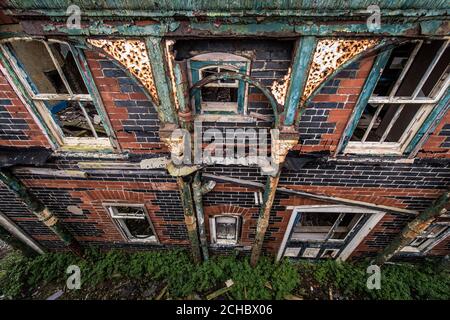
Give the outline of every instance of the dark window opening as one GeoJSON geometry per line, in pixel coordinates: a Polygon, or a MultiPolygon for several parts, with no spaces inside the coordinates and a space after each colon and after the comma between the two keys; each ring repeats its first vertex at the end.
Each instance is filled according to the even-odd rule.
{"type": "Polygon", "coordinates": [[[144,207],[138,206],[113,206],[109,208],[112,217],[117,223],[129,240],[156,240],[155,232],[152,226],[147,217],[144,207]]]}
{"type": "Polygon", "coordinates": [[[323,212],[322,212],[307,212],[301,213],[301,217],[295,226],[291,239],[299,241],[325,241],[329,239],[340,240],[344,240],[353,228],[358,222],[362,218],[362,214],[354,213],[323,212]]]}
{"type": "Polygon", "coordinates": [[[238,99],[238,88],[218,87],[204,87],[201,89],[202,97],[202,101],[207,102],[233,102],[237,103],[238,99]]]}
{"type": "Polygon", "coordinates": [[[102,124],[102,121],[92,102],[64,101],[49,101],[47,104],[53,114],[55,119],[65,136],[70,137],[107,137],[107,134],[102,124]]]}
{"type": "Polygon", "coordinates": [[[24,70],[27,77],[29,77],[28,81],[34,88],[35,93],[54,94],[66,94],[68,93],[63,81],[60,76],[43,42],[37,41],[12,41],[10,45],[20,65],[24,70]]]}

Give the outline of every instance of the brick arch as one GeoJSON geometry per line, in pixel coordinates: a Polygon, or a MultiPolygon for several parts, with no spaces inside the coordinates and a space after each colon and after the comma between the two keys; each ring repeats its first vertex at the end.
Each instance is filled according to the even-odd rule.
{"type": "Polygon", "coordinates": [[[204,207],[204,211],[205,215],[211,216],[214,215],[224,215],[228,214],[237,215],[241,216],[244,220],[250,219],[252,214],[255,213],[256,210],[249,208],[245,208],[237,206],[226,204],[228,205],[224,205],[212,206],[204,207]]]}

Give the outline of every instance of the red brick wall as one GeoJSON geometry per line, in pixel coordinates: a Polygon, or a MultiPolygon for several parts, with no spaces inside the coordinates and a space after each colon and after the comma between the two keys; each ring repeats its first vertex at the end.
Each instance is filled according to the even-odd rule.
{"type": "Polygon", "coordinates": [[[428,138],[419,152],[417,157],[424,158],[450,158],[450,149],[449,147],[450,143],[450,139],[448,135],[448,129],[444,132],[444,126],[448,127],[450,124],[450,111],[448,111],[434,131],[428,138]]]}
{"type": "Polygon", "coordinates": [[[126,73],[123,67],[116,62],[102,53],[95,51],[85,51],[86,58],[90,69],[113,128],[116,133],[119,144],[123,151],[128,151],[134,153],[151,153],[166,152],[166,148],[164,144],[159,141],[159,121],[154,107],[151,101],[144,92],[142,86],[133,78],[126,73]]]}
{"type": "Polygon", "coordinates": [[[50,144],[48,140],[14,90],[1,70],[0,75],[0,146],[6,146],[25,147],[38,146],[50,148],[50,144]]]}
{"type": "MultiPolygon", "coordinates": [[[[322,106],[326,104],[343,104],[329,109],[327,116],[326,123],[335,125],[332,133],[325,133],[321,134],[320,141],[316,144],[310,145],[307,138],[306,143],[299,143],[294,149],[305,153],[319,151],[328,151],[333,152],[335,151],[357,101],[373,63],[373,57],[365,57],[355,66],[350,66],[339,73],[328,82],[324,87],[312,100],[312,105],[318,104],[318,109],[323,109],[322,106]],[[330,84],[329,82],[335,82],[330,84]]],[[[314,108],[309,105],[304,111],[301,120],[305,125],[309,122],[315,122],[314,115],[311,119],[307,118],[309,115],[307,109],[314,108]]],[[[308,128],[304,134],[310,134],[310,131],[320,129],[321,127],[314,126],[308,128]]],[[[300,136],[302,139],[302,131],[300,131],[300,136]]]]}

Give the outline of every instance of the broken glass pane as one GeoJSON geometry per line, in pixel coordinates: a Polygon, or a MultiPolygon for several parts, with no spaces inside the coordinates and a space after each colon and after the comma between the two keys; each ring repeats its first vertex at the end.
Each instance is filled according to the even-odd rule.
{"type": "Polygon", "coordinates": [[[92,102],[64,101],[48,101],[46,104],[53,117],[63,132],[66,137],[95,137],[88,121],[81,107],[82,106],[84,107],[92,125],[98,137],[107,137],[107,135],[100,118],[92,102]]]}
{"type": "Polygon", "coordinates": [[[35,93],[48,94],[68,94],[67,90],[44,44],[39,41],[13,41],[9,44],[14,54],[18,61],[19,66],[23,69],[30,85],[35,93]]]}
{"type": "Polygon", "coordinates": [[[68,82],[70,87],[74,94],[88,94],[88,91],[85,85],[79,70],[77,66],[72,53],[70,49],[67,45],[59,43],[49,43],[49,46],[54,56],[58,62],[68,82]]]}
{"type": "Polygon", "coordinates": [[[153,231],[147,219],[122,219],[122,220],[126,226],[131,236],[138,239],[144,239],[150,237],[154,235],[153,231]]]}
{"type": "Polygon", "coordinates": [[[97,111],[93,103],[91,102],[80,102],[81,104],[85,109],[94,128],[95,132],[96,132],[98,137],[107,137],[107,134],[102,122],[102,120],[97,111]]]}
{"type": "Polygon", "coordinates": [[[145,216],[145,212],[143,208],[142,207],[124,206],[117,206],[115,207],[114,207],[118,215],[124,216],[139,217],[143,217],[145,216]]]}
{"type": "Polygon", "coordinates": [[[421,108],[423,106],[419,104],[410,104],[404,106],[397,119],[393,124],[391,129],[386,137],[385,142],[398,142],[402,136],[404,132],[408,129],[412,122],[415,116],[421,108]]]}
{"type": "Polygon", "coordinates": [[[236,240],[237,238],[237,218],[233,217],[217,217],[216,220],[216,236],[217,240],[236,240]]]}
{"type": "Polygon", "coordinates": [[[362,218],[362,214],[350,213],[345,213],[341,221],[338,225],[334,230],[333,234],[330,238],[330,239],[343,240],[346,238],[349,233],[353,228],[360,220],[362,218]]]}
{"type": "Polygon", "coordinates": [[[228,87],[203,87],[201,90],[202,97],[202,101],[207,102],[237,102],[238,98],[238,88],[228,87]]]}
{"type": "Polygon", "coordinates": [[[365,109],[356,127],[352,136],[351,141],[361,141],[372,122],[372,126],[365,139],[366,142],[381,142],[383,137],[386,133],[389,130],[384,140],[386,142],[399,142],[406,129],[408,129],[416,114],[421,109],[421,105],[417,104],[406,104],[403,106],[399,104],[394,104],[376,105],[368,104],[365,109]],[[378,112],[376,110],[380,108],[378,112]]]}
{"type": "MultiPolygon", "coordinates": [[[[412,56],[414,49],[418,43],[413,42],[402,45],[394,49],[381,75],[372,96],[389,96],[398,79],[400,85],[393,96],[410,97],[418,86],[425,73],[440,49],[444,42],[442,41],[426,41],[422,43],[415,57],[412,56]],[[401,73],[411,56],[411,66],[402,79],[399,79],[401,73]]],[[[450,61],[450,51],[448,47],[441,57],[419,93],[418,97],[427,97],[434,94],[432,90],[442,77],[444,72],[447,68],[450,61]]]]}

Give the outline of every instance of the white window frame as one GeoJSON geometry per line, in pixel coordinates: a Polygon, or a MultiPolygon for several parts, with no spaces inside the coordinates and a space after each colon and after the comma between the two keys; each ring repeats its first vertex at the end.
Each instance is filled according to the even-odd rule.
{"type": "MultiPolygon", "coordinates": [[[[21,83],[32,100],[42,118],[49,128],[53,136],[56,140],[61,150],[68,151],[81,146],[85,149],[102,150],[112,150],[113,146],[109,137],[98,137],[98,136],[82,102],[91,102],[95,107],[99,116],[102,114],[91,95],[92,94],[77,94],[73,92],[67,79],[59,63],[50,48],[48,43],[58,43],[66,46],[70,51],[76,63],[76,55],[72,46],[66,42],[52,39],[45,40],[26,38],[20,39],[13,39],[0,43],[0,49],[10,64],[21,83]],[[27,76],[24,70],[18,66],[16,58],[11,55],[8,48],[4,45],[13,41],[34,41],[41,42],[45,47],[68,93],[69,94],[52,94],[40,93],[36,94],[27,80],[27,76]],[[52,100],[76,101],[82,112],[94,137],[66,137],[60,127],[53,118],[45,105],[45,101],[50,101],[52,100]]],[[[109,130],[108,125],[102,118],[102,125],[108,133],[109,130]]],[[[83,78],[81,69],[77,66],[78,71],[83,78]]],[[[88,85],[83,79],[84,84],[89,91],[88,85]]]]}
{"type": "Polygon", "coordinates": [[[425,230],[422,234],[418,236],[406,246],[401,249],[400,252],[407,253],[413,253],[424,254],[428,252],[439,243],[445,239],[450,235],[450,222],[435,222],[430,225],[430,227],[439,226],[443,226],[442,231],[432,236],[429,234],[430,230],[425,230]],[[425,242],[418,246],[411,246],[411,244],[420,239],[427,239],[425,242]]]}
{"type": "Polygon", "coordinates": [[[237,245],[240,237],[240,235],[241,217],[237,215],[227,214],[223,214],[219,215],[216,215],[209,218],[210,228],[210,236],[211,242],[212,244],[223,245],[227,245],[232,246],[237,245]],[[223,217],[228,218],[234,218],[236,221],[236,227],[235,225],[236,231],[236,238],[232,240],[230,238],[229,240],[225,239],[217,239],[216,234],[216,219],[221,218],[223,217]]]}
{"type": "Polygon", "coordinates": [[[158,237],[154,227],[152,223],[145,205],[144,204],[124,203],[104,203],[103,205],[105,209],[108,213],[114,223],[125,240],[129,242],[138,243],[159,243],[158,237]],[[150,226],[150,227],[153,232],[153,236],[143,239],[139,238],[135,238],[128,229],[125,223],[122,220],[125,219],[133,219],[146,220],[150,226]],[[122,215],[117,211],[117,207],[135,207],[143,209],[143,215],[135,216],[126,216],[122,215]]]}
{"type": "Polygon", "coordinates": [[[446,40],[438,51],[419,82],[413,93],[410,97],[396,97],[394,96],[399,88],[403,79],[409,70],[424,41],[418,41],[392,89],[389,96],[371,96],[364,108],[369,104],[376,105],[377,109],[366,130],[361,141],[348,141],[343,153],[362,154],[385,154],[402,155],[409,144],[432,111],[435,105],[443,96],[446,92],[450,84],[450,72],[443,81],[438,81],[430,94],[431,97],[418,97],[423,86],[450,42],[446,40]],[[395,104],[399,106],[380,140],[376,142],[369,142],[365,141],[373,126],[381,110],[385,104],[395,104]],[[403,133],[398,142],[386,142],[384,141],[404,108],[416,104],[422,105],[403,133]]]}
{"type": "Polygon", "coordinates": [[[367,209],[354,206],[336,205],[311,205],[307,206],[290,206],[286,209],[293,209],[281,244],[277,254],[277,262],[282,258],[293,227],[297,216],[301,212],[323,212],[358,213],[371,214],[365,223],[344,248],[336,259],[341,261],[345,261],[380,221],[385,216],[385,212],[367,209]]]}

